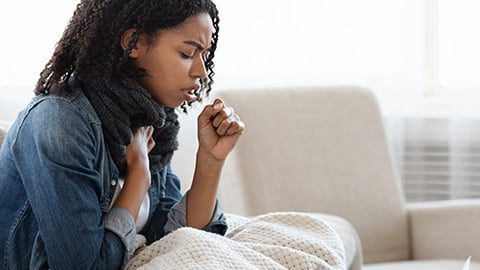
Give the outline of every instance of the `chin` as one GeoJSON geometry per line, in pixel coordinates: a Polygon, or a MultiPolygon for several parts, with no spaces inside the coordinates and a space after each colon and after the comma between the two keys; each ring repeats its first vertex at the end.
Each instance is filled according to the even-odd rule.
{"type": "Polygon", "coordinates": [[[182,101],[176,102],[161,102],[159,103],[166,107],[173,108],[177,108],[181,106],[184,102],[183,99],[182,101]]]}
{"type": "Polygon", "coordinates": [[[175,101],[156,98],[154,96],[154,100],[159,104],[163,106],[168,107],[174,108],[180,106],[178,105],[182,105],[180,104],[182,103],[178,104],[178,101],[175,101]]]}

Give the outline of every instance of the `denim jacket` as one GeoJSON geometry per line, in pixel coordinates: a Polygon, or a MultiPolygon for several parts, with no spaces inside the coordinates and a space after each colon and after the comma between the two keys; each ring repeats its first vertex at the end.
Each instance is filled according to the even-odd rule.
{"type": "MultiPolygon", "coordinates": [[[[29,105],[21,112],[11,128],[0,150],[0,269],[119,269],[128,259],[134,250],[136,232],[134,218],[123,208],[114,208],[108,211],[117,183],[119,172],[110,155],[103,137],[101,123],[93,108],[78,85],[70,85],[73,89],[61,95],[46,95],[35,97],[29,105]]],[[[169,165],[162,171],[153,175],[148,193],[150,200],[150,218],[141,233],[146,236],[148,243],[158,240],[166,234],[180,227],[186,226],[186,193],[183,197],[180,190],[180,182],[169,165]]],[[[217,202],[217,207],[209,225],[203,229],[215,233],[224,234],[226,230],[226,220],[217,202]]]]}

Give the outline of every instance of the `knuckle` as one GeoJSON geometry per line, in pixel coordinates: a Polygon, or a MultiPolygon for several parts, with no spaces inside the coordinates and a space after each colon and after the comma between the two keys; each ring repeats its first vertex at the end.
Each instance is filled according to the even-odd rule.
{"type": "Polygon", "coordinates": [[[224,107],[223,110],[223,112],[227,117],[233,115],[234,113],[234,109],[231,107],[224,107]]]}

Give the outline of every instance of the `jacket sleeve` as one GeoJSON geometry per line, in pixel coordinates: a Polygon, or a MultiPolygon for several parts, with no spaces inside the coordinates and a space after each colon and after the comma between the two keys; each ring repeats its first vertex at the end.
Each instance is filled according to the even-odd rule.
{"type": "Polygon", "coordinates": [[[102,192],[102,179],[96,167],[98,160],[96,156],[99,136],[93,128],[91,123],[66,100],[53,98],[40,103],[30,110],[19,129],[18,136],[12,148],[15,163],[19,169],[28,199],[36,220],[48,261],[49,269],[119,269],[123,262],[128,258],[127,254],[133,251],[135,239],[135,225],[132,216],[126,211],[115,209],[105,216],[100,207],[102,192]]]}
{"type": "MultiPolygon", "coordinates": [[[[186,218],[186,214],[188,191],[182,196],[180,185],[180,181],[176,175],[172,172],[170,164],[169,164],[162,173],[161,173],[155,177],[164,177],[164,181],[159,191],[160,201],[151,218],[150,224],[147,229],[143,232],[146,236],[148,244],[159,239],[165,235],[179,228],[187,226],[186,218]]],[[[217,199],[215,210],[210,222],[203,230],[214,233],[224,235],[227,230],[227,226],[226,219],[217,199]]]]}

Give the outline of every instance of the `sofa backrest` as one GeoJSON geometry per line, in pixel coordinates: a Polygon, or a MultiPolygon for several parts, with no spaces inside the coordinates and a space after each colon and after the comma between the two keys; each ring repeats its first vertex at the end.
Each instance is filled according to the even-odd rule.
{"type": "Polygon", "coordinates": [[[366,263],[409,259],[407,221],[401,187],[395,176],[388,149],[380,112],[375,98],[369,90],[352,87],[320,87],[299,89],[270,89],[225,91],[219,94],[227,104],[233,106],[246,125],[246,130],[226,165],[220,191],[220,198],[226,211],[247,215],[252,215],[275,211],[289,211],[318,212],[337,215],[349,220],[356,229],[361,239],[366,263]]]}
{"type": "Polygon", "coordinates": [[[6,135],[8,129],[8,125],[7,124],[2,122],[1,120],[0,123],[0,148],[6,135]]]}

